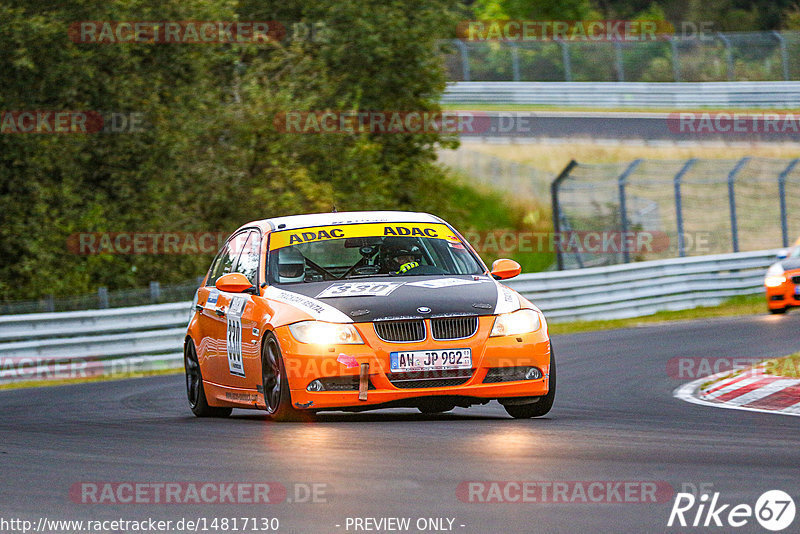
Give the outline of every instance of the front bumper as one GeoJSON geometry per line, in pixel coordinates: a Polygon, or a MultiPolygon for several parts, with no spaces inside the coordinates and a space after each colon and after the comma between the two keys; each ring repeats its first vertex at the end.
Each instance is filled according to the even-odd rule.
{"type": "Polygon", "coordinates": [[[539,397],[549,392],[550,342],[544,326],[534,332],[517,336],[489,337],[495,316],[481,316],[476,334],[467,339],[440,341],[429,338],[423,341],[410,343],[389,343],[378,338],[371,323],[354,324],[364,341],[364,345],[318,345],[298,343],[286,327],[276,328],[275,332],[280,344],[294,407],[309,410],[358,408],[378,405],[415,406],[421,398],[445,396],[483,400],[513,397],[539,397]],[[441,382],[455,385],[441,385],[436,381],[429,382],[434,387],[399,387],[390,380],[398,377],[390,371],[389,352],[404,350],[456,349],[469,347],[472,352],[472,369],[461,372],[469,377],[465,380],[441,382]],[[356,384],[363,363],[369,364],[368,370],[370,387],[364,400],[359,400],[358,389],[343,391],[310,391],[306,388],[313,380],[348,376],[356,384]],[[484,383],[490,369],[524,366],[536,367],[543,373],[540,379],[484,383]],[[345,354],[344,363],[338,361],[345,354]]]}
{"type": "Polygon", "coordinates": [[[800,272],[789,272],[785,274],[786,280],[783,284],[773,287],[765,286],[765,291],[767,304],[770,309],[777,309],[789,307],[800,307],[800,294],[797,293],[800,286],[793,283],[792,279],[796,277],[800,276],[800,272]]]}

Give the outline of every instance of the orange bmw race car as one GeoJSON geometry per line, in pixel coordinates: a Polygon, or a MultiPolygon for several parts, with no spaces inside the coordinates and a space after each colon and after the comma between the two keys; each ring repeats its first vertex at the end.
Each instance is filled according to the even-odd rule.
{"type": "Polygon", "coordinates": [[[246,224],[233,233],[213,261],[202,286],[197,290],[184,348],[187,393],[192,411],[198,416],[228,416],[233,408],[263,409],[275,420],[298,420],[322,410],[358,411],[392,407],[414,407],[427,414],[498,400],[512,417],[526,418],[548,414],[555,396],[556,370],[545,319],[540,310],[516,292],[496,281],[517,276],[521,266],[512,260],[495,260],[491,272],[461,235],[441,218],[422,213],[378,211],[302,215],[267,219],[246,224]]]}
{"type": "Polygon", "coordinates": [[[788,308],[800,306],[800,237],[789,250],[783,249],[778,256],[778,261],[769,267],[764,281],[768,310],[774,314],[781,314],[786,312],[788,308]]]}

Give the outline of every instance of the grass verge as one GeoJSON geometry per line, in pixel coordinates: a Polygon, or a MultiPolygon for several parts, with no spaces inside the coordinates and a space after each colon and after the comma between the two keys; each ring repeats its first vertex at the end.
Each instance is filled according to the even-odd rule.
{"type": "Polygon", "coordinates": [[[517,261],[522,267],[523,272],[544,272],[556,262],[554,251],[525,250],[521,247],[511,246],[509,250],[489,238],[489,234],[509,232],[514,236],[527,233],[544,234],[552,233],[552,218],[549,204],[535,199],[519,197],[515,198],[509,193],[473,183],[467,175],[456,170],[448,170],[452,180],[443,185],[442,194],[446,195],[461,220],[450,220],[454,225],[477,250],[486,264],[491,267],[492,262],[501,257],[506,257],[517,261]],[[478,239],[474,239],[473,233],[478,233],[478,239]]]}
{"type": "Polygon", "coordinates": [[[781,357],[765,360],[749,368],[737,369],[724,375],[709,380],[701,384],[700,389],[702,391],[717,383],[737,376],[757,366],[764,365],[764,374],[784,378],[800,378],[800,352],[781,357]]]}
{"type": "Polygon", "coordinates": [[[26,388],[55,386],[96,382],[102,382],[134,378],[140,378],[152,376],[178,374],[183,373],[183,369],[163,369],[159,370],[125,373],[103,376],[80,378],[59,379],[47,380],[30,380],[0,384],[0,390],[5,390],[26,388]]]}
{"type": "Polygon", "coordinates": [[[716,146],[698,144],[688,145],[637,145],[579,142],[570,142],[558,143],[548,142],[517,144],[500,144],[470,142],[463,142],[461,146],[464,150],[479,152],[505,160],[514,161],[554,174],[560,173],[572,159],[584,164],[613,163],[627,163],[636,159],[669,160],[685,160],[690,158],[734,160],[747,156],[756,157],[790,159],[797,157],[797,145],[788,143],[716,146]]]}
{"type": "Polygon", "coordinates": [[[724,317],[759,314],[764,313],[766,309],[763,295],[750,295],[731,298],[717,306],[696,308],[692,309],[675,311],[664,311],[648,316],[625,319],[586,321],[579,321],[564,323],[548,323],[550,334],[568,334],[601,330],[608,330],[675,321],[717,317],[724,317]]]}
{"type": "Polygon", "coordinates": [[[765,374],[767,374],[779,377],[794,378],[800,378],[800,352],[780,358],[776,358],[767,360],[764,362],[765,368],[765,374]]]}

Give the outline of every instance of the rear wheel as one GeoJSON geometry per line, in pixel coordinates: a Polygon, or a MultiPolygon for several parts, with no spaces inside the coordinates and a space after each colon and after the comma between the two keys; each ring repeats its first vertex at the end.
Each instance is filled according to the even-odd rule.
{"type": "Polygon", "coordinates": [[[266,411],[270,418],[276,421],[296,421],[312,419],[312,415],[300,411],[293,408],[286,372],[277,338],[270,332],[265,338],[262,344],[262,382],[266,411]]]}
{"type": "Polygon", "coordinates": [[[769,308],[769,312],[772,314],[784,314],[787,310],[786,306],[782,308],[769,308]]]}
{"type": "Polygon", "coordinates": [[[191,409],[195,416],[200,417],[228,417],[232,412],[232,408],[220,407],[213,407],[208,404],[204,389],[202,376],[198,358],[193,341],[190,340],[185,343],[184,355],[185,373],[186,381],[187,395],[191,409]]]}
{"type": "Polygon", "coordinates": [[[547,394],[540,397],[536,402],[524,404],[514,404],[504,405],[504,408],[508,414],[514,418],[528,418],[544,416],[551,410],[554,401],[556,389],[556,362],[554,357],[554,353],[551,348],[549,380],[549,390],[547,394]]]}

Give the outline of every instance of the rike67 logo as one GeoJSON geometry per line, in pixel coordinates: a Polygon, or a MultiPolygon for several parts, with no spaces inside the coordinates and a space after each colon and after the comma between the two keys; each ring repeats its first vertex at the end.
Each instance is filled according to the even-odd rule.
{"type": "Polygon", "coordinates": [[[780,531],[786,529],[794,522],[796,511],[795,504],[791,496],[780,490],[769,490],[762,494],[756,501],[754,506],[744,503],[734,505],[720,502],[720,493],[716,491],[713,495],[703,494],[697,499],[692,493],[677,493],[668,521],[667,526],[696,527],[722,527],[737,528],[750,524],[753,518],[764,528],[771,531],[780,531]]]}

